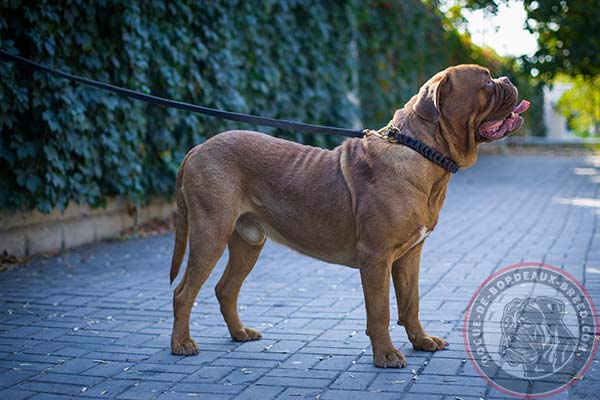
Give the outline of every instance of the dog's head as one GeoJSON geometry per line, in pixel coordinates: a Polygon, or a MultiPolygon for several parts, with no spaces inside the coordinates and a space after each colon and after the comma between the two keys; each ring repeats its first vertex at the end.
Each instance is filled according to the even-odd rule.
{"type": "Polygon", "coordinates": [[[517,130],[522,125],[523,119],[518,115],[529,108],[529,102],[523,100],[518,104],[518,90],[507,77],[492,78],[488,69],[475,65],[460,65],[448,68],[436,74],[421,87],[418,94],[411,99],[407,105],[423,120],[436,125],[436,134],[443,135],[443,139],[448,145],[452,158],[462,167],[468,167],[475,162],[477,145],[483,142],[495,140],[505,137],[517,130]]]}
{"type": "Polygon", "coordinates": [[[529,378],[541,377],[558,371],[564,366],[573,354],[577,341],[563,321],[564,304],[558,300],[543,296],[534,298],[522,299],[518,298],[514,299],[505,306],[501,322],[502,335],[499,349],[501,357],[512,366],[522,365],[525,375],[529,378]]]}

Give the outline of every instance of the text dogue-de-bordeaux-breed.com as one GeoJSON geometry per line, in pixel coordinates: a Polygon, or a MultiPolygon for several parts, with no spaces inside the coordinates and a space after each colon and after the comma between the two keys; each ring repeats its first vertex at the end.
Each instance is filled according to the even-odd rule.
{"type": "MultiPolygon", "coordinates": [[[[375,367],[397,368],[406,366],[405,356],[392,344],[389,332],[389,282],[392,277],[398,305],[398,323],[403,325],[415,349],[429,351],[444,349],[448,344],[444,339],[426,333],[418,319],[418,277],[423,241],[436,226],[451,174],[412,149],[374,136],[347,140],[331,151],[299,144],[248,131],[231,131],[216,135],[190,151],[181,164],[177,178],[177,217],[175,245],[171,269],[171,282],[177,277],[186,249],[188,234],[190,254],[183,278],[173,292],[174,323],[171,341],[172,354],[193,355],[200,351],[190,335],[190,314],[197,294],[228,245],[229,259],[225,270],[215,289],[222,313],[234,341],[260,340],[260,332],[243,324],[237,312],[237,299],[242,283],[255,264],[267,236],[300,252],[328,262],[344,265],[359,269],[366,305],[366,333],[371,339],[375,367]]],[[[527,109],[529,102],[523,101],[517,106],[518,91],[508,78],[493,79],[487,69],[476,65],[459,65],[435,74],[404,107],[395,112],[392,122],[400,131],[429,145],[465,169],[476,161],[478,144],[505,137],[520,127],[523,121],[519,114],[527,109]]]]}

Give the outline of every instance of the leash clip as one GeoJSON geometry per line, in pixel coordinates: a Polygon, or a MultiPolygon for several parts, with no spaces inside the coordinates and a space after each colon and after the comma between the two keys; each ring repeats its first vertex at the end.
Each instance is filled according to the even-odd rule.
{"type": "Polygon", "coordinates": [[[397,143],[398,141],[394,136],[390,136],[390,131],[398,131],[398,128],[390,121],[387,125],[382,128],[377,130],[371,129],[367,129],[363,130],[365,137],[376,136],[381,139],[385,139],[391,143],[397,143]]]}
{"type": "Polygon", "coordinates": [[[374,136],[378,137],[382,139],[386,140],[391,143],[397,143],[398,141],[394,135],[390,135],[390,132],[394,131],[399,132],[399,129],[390,121],[387,125],[380,129],[379,130],[365,129],[363,131],[365,137],[374,136]]]}

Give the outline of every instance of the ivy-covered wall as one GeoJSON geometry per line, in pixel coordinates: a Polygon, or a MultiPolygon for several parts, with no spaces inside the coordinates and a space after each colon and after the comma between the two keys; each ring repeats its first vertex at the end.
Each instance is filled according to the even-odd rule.
{"type": "MultiPolygon", "coordinates": [[[[394,108],[402,104],[428,76],[453,63],[473,60],[461,39],[444,27],[440,17],[418,0],[371,1],[235,0],[205,1],[132,0],[66,1],[33,2],[6,0],[0,4],[0,48],[76,74],[170,98],[221,109],[349,128],[360,118],[365,127],[377,127],[387,122],[394,108]],[[351,101],[351,92],[361,101],[360,111],[351,101]],[[456,42],[454,47],[448,45],[449,39],[456,42]]],[[[0,209],[49,211],[54,207],[64,208],[70,200],[100,206],[108,196],[121,195],[139,204],[154,196],[172,197],[176,168],[188,149],[219,131],[234,127],[253,128],[176,110],[160,108],[68,82],[63,79],[0,62],[0,209]]],[[[262,131],[305,143],[331,147],[339,140],[319,135],[305,135],[260,127],[262,131]]]]}

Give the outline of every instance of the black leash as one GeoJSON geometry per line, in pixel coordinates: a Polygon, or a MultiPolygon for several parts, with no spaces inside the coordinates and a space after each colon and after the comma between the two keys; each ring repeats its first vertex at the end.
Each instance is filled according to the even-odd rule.
{"type": "MultiPolygon", "coordinates": [[[[13,54],[0,49],[0,58],[34,69],[39,70],[68,79],[75,82],[81,83],[131,98],[164,106],[176,108],[234,121],[263,126],[268,126],[278,128],[318,134],[340,135],[348,137],[361,138],[365,136],[366,132],[361,130],[356,130],[309,124],[239,113],[224,111],[173,100],[143,93],[94,80],[70,74],[63,71],[57,70],[13,54]]],[[[404,145],[418,152],[426,158],[448,171],[454,173],[460,168],[453,161],[448,159],[436,150],[415,139],[398,132],[394,136],[396,142],[404,145]]]]}
{"type": "Polygon", "coordinates": [[[317,133],[335,135],[340,135],[350,137],[363,137],[364,133],[360,130],[355,130],[309,124],[239,113],[224,111],[177,101],[157,96],[147,94],[70,74],[62,71],[53,69],[46,66],[12,54],[7,53],[6,51],[0,50],[0,57],[31,68],[40,70],[77,82],[116,93],[121,95],[139,100],[161,105],[167,107],[171,107],[208,115],[214,117],[257,125],[300,131],[308,133],[317,133]]]}

